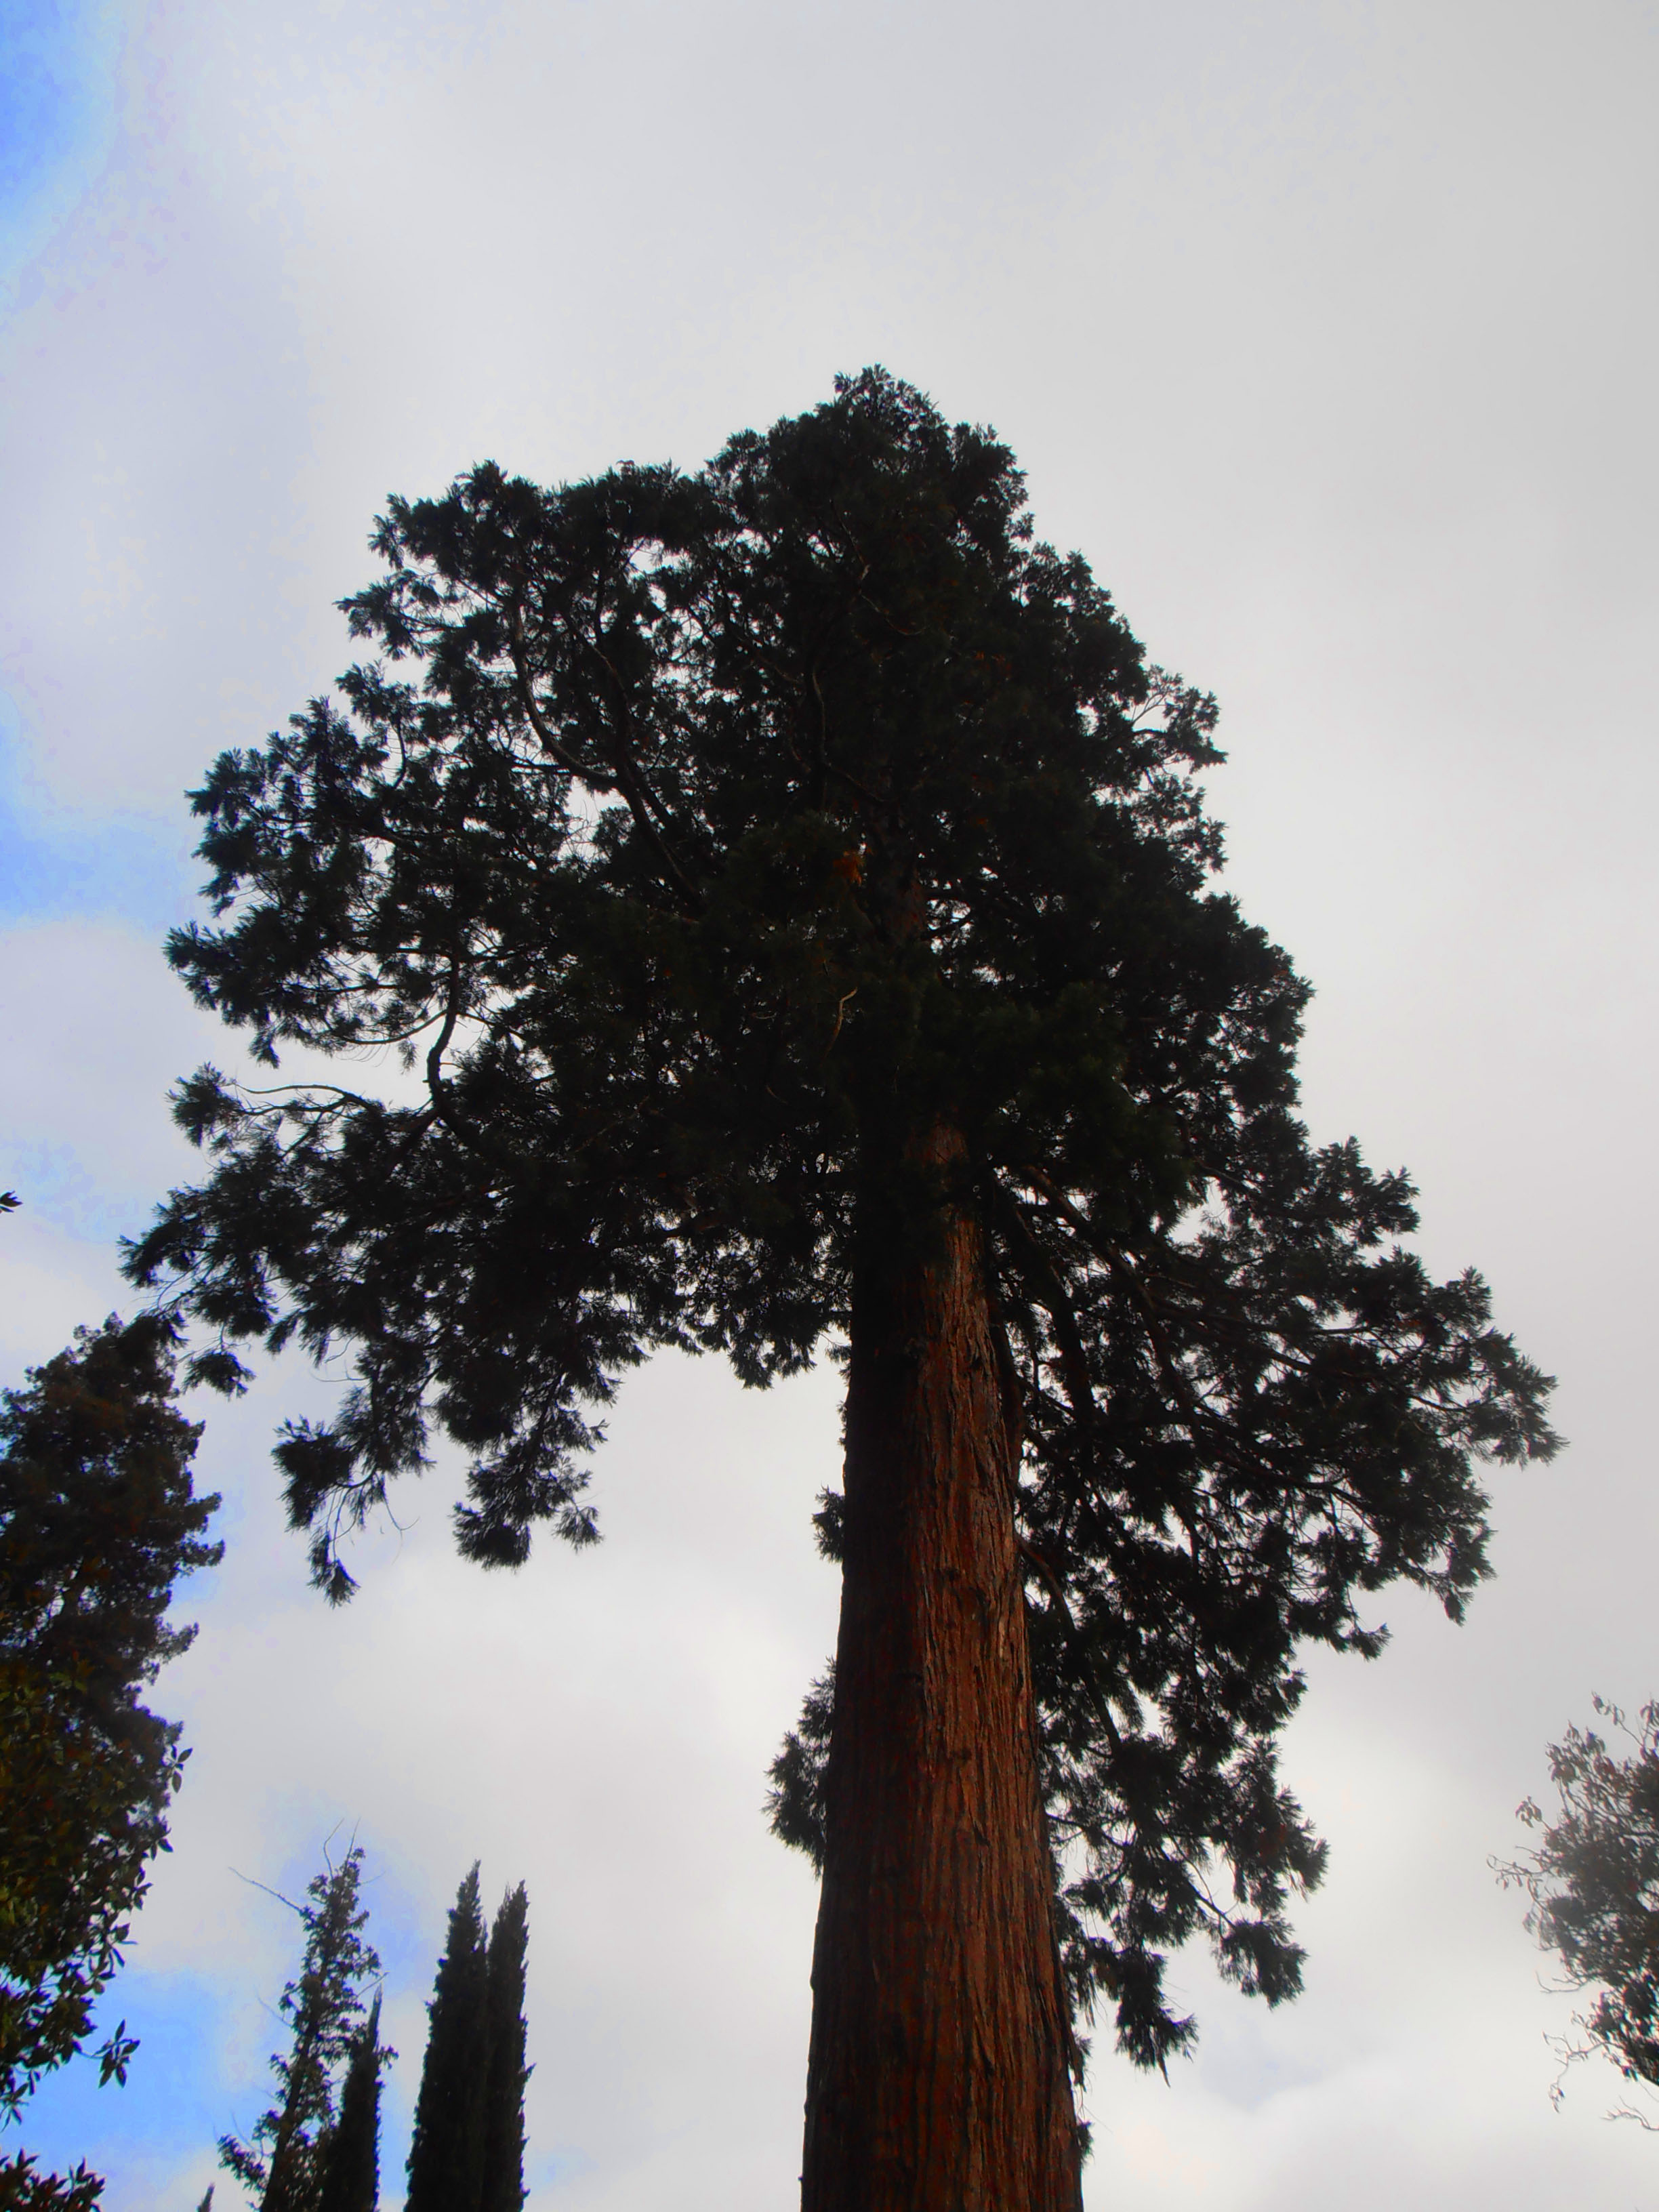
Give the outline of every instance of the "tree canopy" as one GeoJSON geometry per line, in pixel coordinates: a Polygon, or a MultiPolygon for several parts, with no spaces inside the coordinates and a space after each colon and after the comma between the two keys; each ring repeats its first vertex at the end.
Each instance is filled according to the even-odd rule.
{"type": "Polygon", "coordinates": [[[367,2014],[362,1992],[380,1973],[380,1959],[364,1935],[368,1916],[360,1897],[363,1851],[355,1844],[339,1863],[311,1879],[303,1904],[294,1906],[306,1933],[300,1972],[283,1987],[277,2010],[290,2032],[288,2051],[270,2059],[279,2094],[245,2141],[228,2134],[218,2144],[221,2161],[264,2212],[320,2212],[333,2182],[338,2203],[353,2203],[352,2184],[377,2166],[377,2146],[363,2134],[378,2120],[378,2081],[381,2063],[395,2055],[378,2044],[379,1996],[367,2014]],[[334,2170],[343,2081],[352,2088],[352,2131],[334,2170]]]}
{"type": "MultiPolygon", "coordinates": [[[[436,500],[392,501],[374,540],[385,570],[345,611],[371,655],[260,749],[222,753],[194,798],[216,918],[171,940],[179,974],[273,1066],[292,1048],[334,1056],[341,1081],[244,1085],[204,1068],[179,1089],[178,1118],[210,1163],[131,1250],[130,1271],[210,1331],[192,1372],[234,1389],[242,1343],[351,1350],[356,1378],[331,1423],[292,1426],[276,1452],[322,1587],[349,1594],[341,1538],[428,1456],[434,1423],[471,1456],[458,1540],[486,1566],[521,1562],[538,1522],[581,1545],[596,1534],[586,1461],[622,1374],[659,1346],[721,1352],[750,1384],[791,1373],[848,1339],[860,1253],[873,1235],[925,1256],[948,1204],[975,1225],[1013,1458],[1012,1513],[1028,1595],[1043,1793],[1061,1874],[1067,1979],[1081,2007],[1106,1994],[1129,2054],[1158,2063],[1191,2033],[1161,1986],[1167,1949],[1204,1929],[1232,1978],[1275,2001],[1298,1985],[1290,1893],[1319,1877],[1323,1852],[1275,1771],[1275,1741],[1302,1694],[1297,1647],[1380,1648],[1364,1600],[1397,1577],[1430,1589],[1455,1618],[1486,1571],[1486,1501],[1474,1462],[1547,1455],[1547,1380],[1496,1328],[1478,1275],[1435,1281],[1410,1249],[1414,1191],[1346,1143],[1315,1146],[1298,1118],[1293,1060],[1308,987],[1213,881],[1223,852],[1200,786],[1218,753],[1214,702],[1150,663],[1085,562],[1035,538],[1009,450],[873,369],[805,415],[738,435],[702,471],[631,466],[549,490],[484,465],[436,500]],[[368,1070],[388,1048],[415,1080],[377,1087],[368,1070]]],[[[811,1839],[812,1756],[803,1739],[792,1820],[811,1839]]],[[[835,1552],[843,1514],[830,1498],[820,1526],[835,1552]]]]}
{"type": "MultiPolygon", "coordinates": [[[[75,1343],[0,1397],[0,2116],[14,2117],[39,2078],[82,2050],[93,2033],[93,2006],[115,1971],[155,1854],[167,1848],[167,1815],[186,1759],[179,1729],[139,1701],[161,1665],[189,1647],[195,1629],[170,1624],[167,1613],[179,1575],[216,1563],[222,1550],[202,1535],[219,1499],[193,1495],[190,1468],[200,1431],[176,1410],[173,1325],[154,1316],[78,1332],[75,1343]]],[[[82,2170],[63,2183],[32,2170],[27,2158],[6,2163],[3,2184],[22,2203],[89,2203],[97,2185],[82,2170]]],[[[103,2080],[122,2079],[135,2044],[120,2023],[99,2052],[103,2080]]]]}
{"type": "MultiPolygon", "coordinates": [[[[1526,1923],[1542,1948],[1558,1954],[1572,1990],[1594,1993],[1595,2001],[1577,2020],[1581,2039],[1565,2039],[1558,2047],[1565,2063],[1598,2054],[1609,2058],[1631,2083],[1659,2088],[1659,1702],[1645,1705],[1632,1729],[1620,1708],[1596,1698],[1595,1711],[1631,1741],[1629,1755],[1617,1758],[1607,1735],[1574,1725],[1548,1752],[1552,1781],[1560,1802],[1553,1821],[1530,1797],[1519,1808],[1519,1818],[1538,1838],[1535,1847],[1514,1860],[1494,1863],[1502,1881],[1523,1887],[1531,1901],[1526,1923]]],[[[1625,2112],[1653,2127],[1655,2119],[1627,2106],[1625,2112]]]]}

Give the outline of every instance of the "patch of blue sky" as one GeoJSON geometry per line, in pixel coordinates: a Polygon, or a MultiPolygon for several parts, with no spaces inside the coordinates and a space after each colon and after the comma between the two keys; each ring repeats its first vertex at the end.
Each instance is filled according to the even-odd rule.
{"type": "Polygon", "coordinates": [[[106,160],[117,129],[119,61],[128,10],[118,0],[9,0],[0,13],[0,301],[4,299],[20,274],[92,184],[106,160]]]}
{"type": "Polygon", "coordinates": [[[29,1214],[75,1239],[100,1246],[112,1244],[121,1235],[133,1233],[144,1219],[143,1200],[149,1194],[110,1189],[91,1172],[80,1153],[67,1145],[14,1140],[0,1136],[0,1186],[23,1194],[29,1214]]]}
{"type": "Polygon", "coordinates": [[[27,750],[0,699],[0,926],[76,916],[119,919],[155,937],[191,912],[203,870],[190,856],[194,840],[192,825],[182,802],[172,817],[70,807],[48,796],[27,772],[27,750]]]}
{"type": "MultiPolygon", "coordinates": [[[[132,1959],[103,1996],[93,2045],[120,2020],[140,2043],[125,2085],[100,2086],[95,2058],[85,2054],[42,2081],[16,2124],[0,2133],[0,2150],[29,2149],[44,2167],[64,2172],[82,2160],[110,2181],[114,2203],[133,2202],[132,2183],[141,2172],[166,2171],[211,2148],[228,2131],[246,2136],[274,2094],[268,2058],[286,2046],[289,2033],[276,2008],[281,1980],[299,1967],[301,1931],[283,1905],[272,1897],[270,1910],[293,1930],[292,1954],[271,1986],[256,1991],[268,2018],[263,2050],[246,2054],[234,2070],[226,2063],[231,2019],[248,1994],[246,1970],[233,1957],[213,1976],[146,1970],[141,1957],[132,1959]]],[[[388,1992],[428,1991],[435,1968],[431,1929],[422,1928],[414,1899],[371,1851],[365,1894],[372,1914],[368,1934],[380,1955],[388,1992]]],[[[387,2178],[403,2172],[414,2118],[408,2093],[418,2077],[418,2064],[386,2083],[382,2103],[381,2170],[387,2178]]],[[[299,1897],[315,1866],[298,1859],[277,1872],[284,1895],[299,1897]]]]}
{"type": "Polygon", "coordinates": [[[21,2143],[46,2167],[64,2172],[82,2160],[111,2178],[125,2156],[182,2158],[216,2142],[229,2124],[228,2090],[215,2055],[222,2045],[226,2000],[211,1982],[195,1975],[152,1974],[134,1964],[123,1972],[100,2008],[99,2039],[121,2018],[139,2043],[125,2085],[100,2086],[95,2057],[86,2052],[44,2080],[24,2107],[19,2123],[0,2135],[0,2145],[9,2151],[21,2143]]]}
{"type": "Polygon", "coordinates": [[[540,2157],[529,2156],[526,2160],[526,2180],[527,2190],[532,2195],[542,2190],[596,2171],[598,2163],[584,2151],[572,2148],[562,2148],[540,2157]]]}

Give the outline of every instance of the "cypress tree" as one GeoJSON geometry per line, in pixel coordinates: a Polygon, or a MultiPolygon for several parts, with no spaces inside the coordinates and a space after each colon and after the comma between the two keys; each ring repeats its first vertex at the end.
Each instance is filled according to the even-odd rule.
{"type": "Polygon", "coordinates": [[[1084,562],[1036,541],[1008,449],[874,369],[809,413],[736,438],[702,471],[631,467],[549,490],[481,465],[437,501],[392,502],[375,538],[386,573],[347,608],[374,656],[258,750],[223,753],[196,795],[216,921],[175,935],[169,954],[201,1003],[249,1030],[257,1056],[396,1046],[425,1079],[417,1101],[308,1082],[246,1091],[206,1067],[180,1087],[178,1118],[211,1162],[201,1185],[173,1194],[129,1264],[228,1340],[355,1345],[357,1378],[336,1420],[285,1431],[276,1454],[321,1586],[349,1595],[338,1539],[425,1456],[434,1419],[473,1455],[459,1541],[485,1565],[518,1565],[540,1522],[577,1545],[594,1537],[585,1457],[621,1374],[660,1345],[719,1351],[754,1385],[845,1352],[845,1487],[820,1524],[842,1571],[842,1607],[821,1775],[802,1736],[789,1826],[822,1852],[803,2192],[804,2212],[1076,2212],[1075,2015],[1104,1996],[1131,2058],[1158,2064],[1193,2034],[1162,1987],[1170,1946],[1204,1932],[1231,1979],[1276,2002],[1300,1983],[1290,1907],[1324,1856],[1274,1765],[1308,1642],[1373,1654],[1370,1594],[1403,1577],[1458,1613],[1486,1571],[1486,1500],[1474,1462],[1548,1454],[1545,1379],[1496,1328],[1478,1275],[1435,1282],[1412,1251],[1413,1189],[1342,1143],[1316,1148],[1297,1115],[1294,1054],[1308,988],[1212,881],[1223,854],[1198,781],[1217,753],[1214,701],[1153,666],[1084,562]]]}
{"type": "Polygon", "coordinates": [[[527,1892],[522,1883],[504,1896],[492,1925],[488,1954],[488,1999],[489,2021],[484,2160],[481,2212],[520,2212],[526,2194],[523,2174],[525,2144],[524,2093],[531,2069],[526,2062],[526,2029],[524,2011],[527,1937],[527,1892]]]}
{"type": "Polygon", "coordinates": [[[380,2106],[382,2070],[397,2053],[380,2042],[381,1998],[377,1992],[369,2015],[353,2041],[339,2102],[338,2117],[328,2144],[317,2212],[374,2212],[378,2203],[380,2106]]]}
{"type": "Polygon", "coordinates": [[[460,1885],[428,2008],[429,2027],[408,2165],[406,2212],[478,2212],[483,2187],[489,2028],[488,1954],[479,1902],[479,1869],[476,1863],[460,1885]]]}
{"type": "Polygon", "coordinates": [[[336,2122],[335,2076],[358,2043],[363,2014],[360,1987],[380,1973],[380,1958],[362,1935],[368,1917],[359,1899],[362,1851],[354,1845],[338,1867],[312,1879],[306,1905],[295,1908],[307,1930],[301,1971],[283,1990],[278,2009],[293,2030],[289,2052],[270,2061],[282,2094],[257,2123],[247,2142],[228,2135],[220,2141],[220,2160],[255,2200],[261,2212],[317,2212],[336,2122]]]}

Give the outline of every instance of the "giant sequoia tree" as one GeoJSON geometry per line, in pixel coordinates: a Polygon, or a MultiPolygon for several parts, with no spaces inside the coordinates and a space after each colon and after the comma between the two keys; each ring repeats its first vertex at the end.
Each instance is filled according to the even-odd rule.
{"type": "Polygon", "coordinates": [[[1484,1500],[1471,1462],[1547,1451],[1543,1380],[1492,1328],[1479,1278],[1435,1283],[1400,1242],[1415,1225],[1409,1182],[1366,1170],[1352,1144],[1314,1150],[1296,1115],[1293,1053],[1307,991],[1280,952],[1209,884],[1221,850],[1194,781],[1215,753],[1212,702],[1151,666],[1085,564],[1033,540],[1009,452],[872,371],[811,413],[736,439],[700,474],[638,467],[550,491],[483,466],[436,501],[393,504],[375,539],[386,571],[347,611],[374,655],[259,750],[222,755],[197,797],[217,922],[173,940],[179,973],[271,1063],[290,1044],[338,1056],[337,1081],[242,1088],[205,1068],[181,1087],[179,1116],[212,1163],[201,1185],[173,1194],[131,1265],[220,1334],[198,1371],[234,1388],[239,1340],[352,1349],[357,1378],[331,1425],[292,1428],[276,1450],[322,1585],[348,1592],[338,1544],[442,1428],[473,1455],[459,1542],[486,1565],[522,1561],[538,1522],[588,1541],[585,1455],[621,1372],[661,1345],[721,1352],[757,1385],[846,1347],[845,1489],[820,1517],[843,1575],[837,1662],[790,1754],[787,1824],[822,1854],[804,2184],[806,2212],[1054,2212],[1079,2203],[1073,2016],[1103,1993],[1132,2056],[1157,2062],[1190,2033],[1161,1992],[1164,1953],[1203,1928],[1233,1978],[1273,2001],[1297,1985],[1290,1893],[1317,1878],[1322,1853],[1274,1772],[1274,1740],[1299,1698],[1298,1644],[1376,1650],[1364,1596],[1403,1576],[1459,1610],[1484,1571],[1484,1500]],[[376,1094],[368,1048],[393,1045],[419,1079],[418,1096],[376,1094]]]}

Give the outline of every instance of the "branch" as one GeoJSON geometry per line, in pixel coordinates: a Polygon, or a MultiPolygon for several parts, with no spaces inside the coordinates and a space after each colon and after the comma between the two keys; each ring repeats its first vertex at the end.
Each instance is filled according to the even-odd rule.
{"type": "Polygon", "coordinates": [[[1091,1431],[1100,1414],[1088,1372],[1086,1356],[1076,1316],[1056,1271],[1029,1229],[1013,1198],[992,1176],[991,1184],[1005,1231],[1015,1249],[1022,1273],[1037,1302],[1048,1315],[1059,1352],[1061,1371],[1073,1413],[1087,1431],[1091,1431]]]}
{"type": "Polygon", "coordinates": [[[1103,1698],[1094,1680],[1089,1646],[1073,1616],[1062,1586],[1052,1565],[1028,1540],[1015,1532],[1017,1553],[1033,1565],[1049,1592],[1079,1657],[1080,1680],[1107,1734],[1114,1754],[1121,1753],[1121,1738],[1110,1713],[1108,1702],[1103,1698]]]}
{"type": "Polygon", "coordinates": [[[568,751],[553,733],[536,703],[525,664],[522,612],[515,599],[507,610],[512,643],[512,658],[521,703],[542,746],[561,767],[596,792],[607,792],[615,788],[614,779],[589,768],[568,751]]]}
{"type": "MultiPolygon", "coordinates": [[[[619,744],[611,775],[595,772],[567,750],[555,736],[535,701],[526,664],[522,610],[515,598],[507,609],[512,642],[511,655],[521,703],[539,741],[558,764],[596,793],[620,792],[640,832],[656,854],[659,864],[694,910],[702,907],[702,895],[665,842],[650,811],[654,799],[633,762],[619,744]]],[[[622,691],[619,676],[600,647],[586,640],[588,644],[622,691]]]]}

